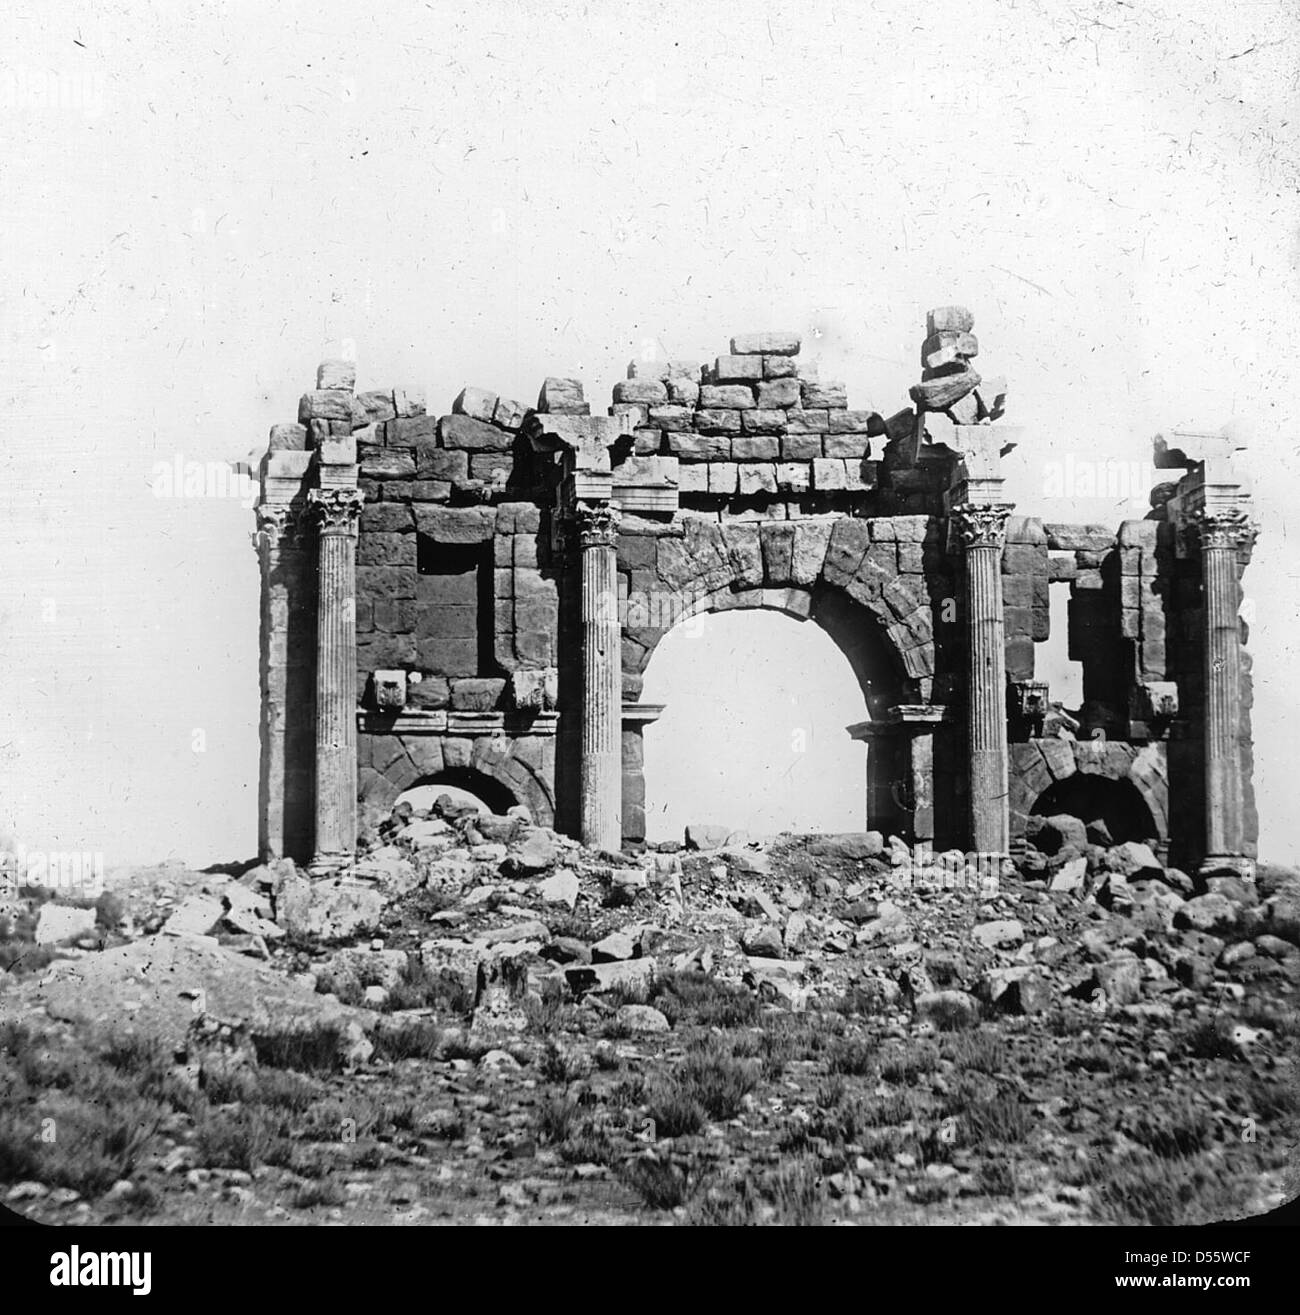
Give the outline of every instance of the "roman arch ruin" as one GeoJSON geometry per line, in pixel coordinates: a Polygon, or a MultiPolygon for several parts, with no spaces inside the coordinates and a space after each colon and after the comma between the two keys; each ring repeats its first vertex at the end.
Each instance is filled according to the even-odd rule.
{"type": "Polygon", "coordinates": [[[1019,433],[1002,422],[1004,386],[979,376],[970,312],[950,306],[929,313],[920,381],[893,415],[849,407],[844,384],[820,379],[792,333],[738,335],[714,362],[633,363],[604,414],[593,414],[580,381],[548,377],[533,407],[469,386],[436,418],[416,390],[356,391],[352,364],[325,361],[293,424],[275,425],[262,466],[257,538],[262,568],[260,850],[332,869],[354,855],[358,834],[411,785],[465,784],[497,807],[522,802],[537,820],[609,850],[645,840],[642,732],[662,709],[641,703],[642,674],[662,635],[689,614],[732,608],[771,608],[821,626],[847,657],[863,691],[863,719],[847,729],[865,745],[863,825],[985,854],[1011,853],[1034,812],[1054,809],[1107,817],[1182,865],[1253,871],[1257,828],[1251,783],[1250,672],[1239,615],[1241,574],[1255,538],[1248,489],[1227,438],[1197,434],[1156,439],[1155,466],[1170,476],[1152,491],[1150,513],[1116,526],[1058,524],[1020,515],[1004,494],[1003,460],[1019,433]],[[1050,638],[1052,586],[1068,590],[1069,657],[1082,665],[1083,706],[1064,711],[1036,670],[1036,646],[1050,638]]]}

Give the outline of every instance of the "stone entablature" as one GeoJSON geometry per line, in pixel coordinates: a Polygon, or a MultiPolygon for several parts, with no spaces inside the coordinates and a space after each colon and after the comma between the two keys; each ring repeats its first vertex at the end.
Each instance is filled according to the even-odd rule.
{"type": "Polygon", "coordinates": [[[867,720],[849,729],[868,746],[863,821],[937,843],[1005,853],[1037,796],[1044,723],[1082,742],[1099,735],[1134,752],[1160,744],[1159,839],[1183,863],[1202,858],[1246,868],[1255,844],[1249,737],[1250,673],[1235,614],[1254,533],[1246,490],[1225,440],[1196,434],[1157,439],[1157,465],[1180,475],[1154,492],[1152,513],[1114,529],[1021,517],[1003,494],[1002,460],[1020,434],[1002,423],[1006,384],[980,377],[972,317],[961,307],[931,311],[913,403],[889,414],[850,401],[843,383],[821,380],[794,333],[740,334],[711,362],[634,362],[604,415],[593,415],[579,380],[547,378],[533,408],[476,387],[463,388],[447,415],[432,417],[414,388],[357,392],[350,362],[325,362],[294,423],[271,429],[256,538],[262,560],[262,850],[334,863],[347,854],[357,822],[344,799],[360,797],[363,826],[412,783],[479,775],[562,828],[609,849],[644,837],[640,700],[643,672],[663,634],[696,611],[766,607],[822,625],[859,676],[867,720]],[[1069,586],[1069,655],[1083,665],[1084,705],[1066,713],[1035,674],[1035,646],[1050,637],[1052,585],[1069,586]]]}

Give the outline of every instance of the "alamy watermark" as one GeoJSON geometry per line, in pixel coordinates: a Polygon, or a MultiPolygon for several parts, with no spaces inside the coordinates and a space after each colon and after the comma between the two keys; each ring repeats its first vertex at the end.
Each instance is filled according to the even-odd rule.
{"type": "Polygon", "coordinates": [[[0,894],[13,894],[24,888],[38,888],[55,890],[77,899],[97,900],[104,890],[104,854],[99,851],[30,850],[20,844],[0,852],[0,894]]]}

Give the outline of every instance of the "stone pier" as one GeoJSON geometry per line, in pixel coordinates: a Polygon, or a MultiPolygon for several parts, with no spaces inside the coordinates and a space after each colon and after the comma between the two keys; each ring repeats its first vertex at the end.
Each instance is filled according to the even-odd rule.
{"type": "Polygon", "coordinates": [[[581,579],[581,612],[583,683],[581,727],[580,827],[583,844],[616,852],[621,846],[622,721],[621,716],[621,631],[618,612],[616,548],[619,518],[616,508],[601,505],[576,507],[573,516],[581,579]]]}
{"type": "Polygon", "coordinates": [[[359,517],[364,498],[357,488],[331,487],[310,490],[309,501],[319,523],[317,577],[318,598],[317,631],[315,846],[312,870],[327,871],[345,864],[356,851],[356,710],[357,706],[355,604],[355,556],[359,517]]]}
{"type": "Polygon", "coordinates": [[[982,854],[1007,855],[1010,841],[1005,648],[1001,562],[1011,504],[964,504],[952,507],[954,527],[964,549],[965,565],[967,644],[967,730],[972,848],[982,854]]]}

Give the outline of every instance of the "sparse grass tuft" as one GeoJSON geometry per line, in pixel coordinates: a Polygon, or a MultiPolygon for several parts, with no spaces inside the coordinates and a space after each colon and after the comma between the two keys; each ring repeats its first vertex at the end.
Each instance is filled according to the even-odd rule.
{"type": "Polygon", "coordinates": [[[702,972],[685,971],[666,974],[656,980],[650,994],[650,1002],[663,1012],[673,1026],[688,1023],[703,1027],[731,1028],[749,1026],[758,1019],[761,1010],[758,998],[745,987],[724,982],[702,972]]]}

